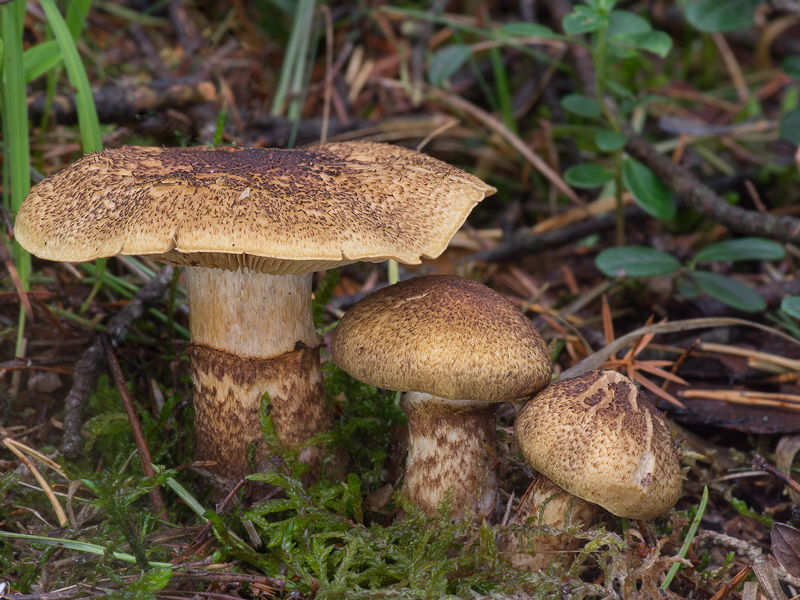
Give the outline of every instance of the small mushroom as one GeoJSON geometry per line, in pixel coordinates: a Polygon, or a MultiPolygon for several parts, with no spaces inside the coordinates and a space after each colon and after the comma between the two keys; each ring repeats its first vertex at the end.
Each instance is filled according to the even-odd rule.
{"type": "Polygon", "coordinates": [[[371,293],[348,310],[333,333],[331,348],[334,361],[351,376],[375,386],[406,392],[401,405],[408,417],[409,447],[402,490],[426,515],[434,515],[449,489],[453,492],[451,518],[461,518],[469,511],[485,517],[495,506],[497,484],[492,462],[495,444],[495,416],[497,403],[526,397],[543,388],[550,381],[551,361],[548,347],[528,318],[504,296],[481,284],[462,277],[441,275],[411,279],[371,293]]]}
{"type": "Polygon", "coordinates": [[[530,571],[545,569],[554,561],[565,562],[576,548],[579,540],[562,532],[570,526],[589,524],[602,510],[599,506],[570,494],[542,475],[537,475],[509,519],[508,525],[528,525],[514,534],[503,534],[498,541],[498,549],[501,554],[518,568],[530,571]],[[546,530],[530,530],[530,526],[542,528],[546,530]]]}
{"type": "MultiPolygon", "coordinates": [[[[391,258],[412,265],[441,253],[474,206],[494,189],[467,173],[425,155],[396,146],[361,142],[346,142],[299,150],[124,147],[91,154],[34,186],[16,216],[15,235],[20,244],[36,256],[50,260],[77,262],[118,255],[140,255],[185,268],[192,342],[187,350],[193,374],[197,458],[216,462],[215,472],[222,482],[233,483],[248,472],[247,448],[256,443],[256,464],[263,467],[267,459],[259,427],[260,398],[268,391],[276,431],[283,445],[292,446],[331,426],[332,418],[322,385],[319,361],[320,340],[314,328],[311,307],[312,272],[362,260],[378,262],[391,258]]],[[[317,469],[323,456],[321,448],[307,448],[301,458],[317,469]]]]}
{"type": "MultiPolygon", "coordinates": [[[[604,508],[614,515],[636,519],[653,518],[667,511],[677,502],[682,490],[682,476],[676,449],[664,418],[632,380],[614,371],[591,371],[580,376],[559,381],[546,388],[526,403],[516,416],[515,435],[523,455],[535,470],[571,495],[604,508]]],[[[540,547],[546,557],[530,561],[530,568],[541,568],[552,548],[545,539],[540,547]]],[[[558,511],[553,511],[553,517],[540,523],[560,528],[558,511]]],[[[500,542],[507,552],[515,553],[518,549],[507,539],[500,542]]],[[[540,507],[535,502],[526,508],[527,514],[537,515],[540,507]]],[[[564,494],[561,503],[569,498],[564,494]]]]}

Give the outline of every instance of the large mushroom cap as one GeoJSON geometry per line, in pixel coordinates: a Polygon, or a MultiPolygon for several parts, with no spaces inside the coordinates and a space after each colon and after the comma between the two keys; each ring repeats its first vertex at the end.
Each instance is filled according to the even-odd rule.
{"type": "Polygon", "coordinates": [[[652,518],[668,510],[676,503],[682,488],[682,478],[676,451],[669,430],[663,417],[630,379],[614,371],[591,371],[581,376],[559,381],[544,389],[521,409],[516,418],[515,435],[525,458],[535,469],[572,494],[590,502],[596,503],[618,516],[642,519],[652,518]]]}
{"type": "Polygon", "coordinates": [[[369,295],[348,310],[332,336],[332,354],[335,362],[353,377],[373,385],[399,391],[417,391],[449,399],[495,402],[508,401],[533,394],[549,383],[551,374],[551,361],[548,347],[532,324],[517,307],[500,294],[483,285],[463,277],[441,275],[415,278],[379,290],[369,295]]]}
{"type": "Polygon", "coordinates": [[[19,210],[15,228],[16,240],[34,255],[51,260],[78,262],[121,254],[144,255],[176,265],[210,266],[235,270],[242,267],[270,274],[302,274],[360,260],[377,262],[391,258],[414,265],[423,257],[437,257],[477,203],[495,191],[476,177],[431,157],[397,146],[364,142],[345,142],[298,150],[123,147],[89,155],[34,186],[19,210]]]}

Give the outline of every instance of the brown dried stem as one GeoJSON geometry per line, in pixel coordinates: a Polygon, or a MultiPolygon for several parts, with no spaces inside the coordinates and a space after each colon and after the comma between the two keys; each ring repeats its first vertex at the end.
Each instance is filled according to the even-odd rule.
{"type": "MultiPolygon", "coordinates": [[[[155,472],[152,466],[152,458],[134,407],[132,398],[127,388],[127,384],[109,338],[107,334],[101,334],[100,339],[109,367],[122,399],[131,427],[141,460],[144,475],[148,477],[154,476],[155,472]]],[[[154,487],[149,493],[155,515],[164,521],[168,521],[168,515],[159,487],[154,487]]]]}
{"type": "Polygon", "coordinates": [[[759,455],[757,454],[753,456],[752,465],[752,469],[757,470],[764,471],[778,478],[788,487],[797,493],[800,493],[800,484],[786,475],[759,455]]]}

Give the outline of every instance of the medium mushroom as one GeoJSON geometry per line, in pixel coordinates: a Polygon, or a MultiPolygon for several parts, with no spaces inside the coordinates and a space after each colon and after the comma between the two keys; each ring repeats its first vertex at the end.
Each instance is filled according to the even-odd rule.
{"type": "MultiPolygon", "coordinates": [[[[187,350],[193,376],[197,458],[217,462],[214,471],[222,482],[233,482],[248,472],[247,448],[256,443],[256,465],[263,468],[266,457],[259,427],[260,398],[268,391],[276,432],[283,445],[292,446],[331,426],[332,418],[323,388],[319,364],[320,339],[314,328],[311,307],[312,272],[364,260],[376,263],[391,258],[411,265],[440,254],[476,204],[495,190],[470,174],[409,149],[376,143],[346,142],[299,150],[124,147],[91,154],[33,187],[16,217],[15,235],[22,246],[36,256],[55,261],[79,262],[118,255],[140,255],[185,268],[192,342],[187,350]]],[[[310,447],[300,455],[314,470],[319,467],[323,449],[310,447]]]]}
{"type": "MultiPolygon", "coordinates": [[[[590,372],[552,384],[526,403],[516,417],[515,436],[525,459],[542,475],[569,494],[599,506],[618,516],[639,519],[653,518],[667,511],[677,502],[682,490],[682,476],[676,449],[664,418],[635,383],[620,373],[606,370],[590,372]]],[[[552,520],[540,523],[560,528],[558,511],[554,511],[552,520]]],[[[538,506],[534,503],[526,508],[527,514],[538,515],[538,506]]],[[[564,508],[570,496],[562,494],[559,502],[564,508]]],[[[545,552],[552,551],[552,547],[542,547],[545,552]]],[[[541,568],[536,560],[534,568],[541,568]]]]}
{"type": "Polygon", "coordinates": [[[494,508],[497,490],[496,476],[491,464],[495,443],[495,414],[498,403],[532,395],[550,382],[551,362],[548,347],[528,318],[505,297],[483,285],[459,276],[436,275],[411,279],[369,294],[348,310],[333,333],[331,347],[333,360],[350,375],[370,385],[406,392],[401,405],[408,417],[409,447],[402,491],[428,515],[433,515],[450,488],[453,492],[451,518],[460,518],[470,511],[484,517],[494,508]]]}

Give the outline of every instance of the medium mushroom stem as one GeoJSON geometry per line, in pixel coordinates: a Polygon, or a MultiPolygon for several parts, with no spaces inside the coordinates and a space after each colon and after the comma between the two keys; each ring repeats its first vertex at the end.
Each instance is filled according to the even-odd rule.
{"type": "MultiPolygon", "coordinates": [[[[185,274],[189,303],[192,344],[187,350],[191,362],[194,393],[197,459],[217,462],[212,470],[227,482],[234,482],[250,471],[247,459],[248,445],[256,443],[255,463],[258,470],[269,468],[259,425],[260,402],[264,393],[269,392],[272,419],[279,439],[285,446],[294,446],[311,436],[332,427],[332,416],[325,396],[320,369],[319,349],[320,342],[313,325],[311,305],[311,275],[272,276],[248,271],[231,271],[187,266],[185,274]]],[[[314,472],[318,471],[323,454],[322,447],[304,449],[299,458],[309,464],[314,472]]]]}
{"type": "MultiPolygon", "coordinates": [[[[548,526],[554,530],[563,530],[570,526],[579,525],[588,525],[602,511],[599,506],[576,497],[562,489],[543,475],[538,475],[523,497],[509,525],[530,523],[531,527],[548,526]]],[[[534,531],[523,531],[517,534],[503,534],[498,541],[498,549],[515,567],[528,571],[547,569],[551,562],[556,561],[564,563],[570,559],[580,540],[557,531],[544,532],[539,535],[534,531]]]]}
{"type": "Polygon", "coordinates": [[[488,515],[494,508],[497,491],[496,474],[491,464],[495,446],[495,416],[498,405],[475,401],[450,400],[419,392],[406,392],[401,405],[408,417],[409,445],[403,491],[426,515],[433,516],[448,490],[453,489],[451,519],[461,518],[470,510],[480,517],[488,515]]]}

